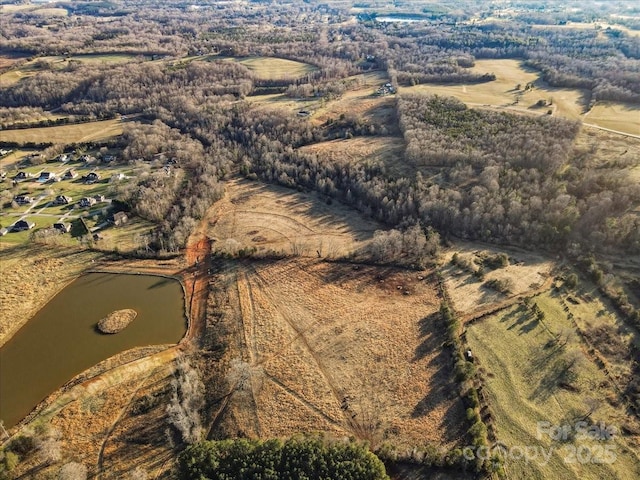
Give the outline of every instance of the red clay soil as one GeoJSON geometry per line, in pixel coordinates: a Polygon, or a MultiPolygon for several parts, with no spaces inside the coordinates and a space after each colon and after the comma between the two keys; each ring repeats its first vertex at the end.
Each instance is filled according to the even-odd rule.
{"type": "Polygon", "coordinates": [[[185,288],[189,314],[189,327],[186,335],[183,341],[190,342],[195,341],[200,335],[204,327],[208,289],[208,279],[209,257],[211,249],[211,242],[209,238],[205,237],[201,237],[189,242],[186,248],[185,257],[188,265],[183,274],[183,280],[185,288]]]}

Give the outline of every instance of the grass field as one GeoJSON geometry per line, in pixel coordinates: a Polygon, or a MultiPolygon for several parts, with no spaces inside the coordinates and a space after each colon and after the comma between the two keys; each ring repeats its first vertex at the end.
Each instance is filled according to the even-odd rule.
{"type": "MultiPolygon", "coordinates": [[[[546,293],[532,299],[546,315],[543,322],[538,321],[520,304],[468,326],[466,338],[486,380],[486,390],[497,428],[498,439],[508,447],[553,448],[553,453],[546,465],[540,456],[529,462],[511,457],[505,465],[509,478],[544,479],[548,478],[581,479],[637,478],[640,473],[637,442],[632,436],[616,435],[614,440],[596,442],[585,438],[558,442],[538,430],[538,422],[548,422],[552,425],[568,425],[573,429],[577,421],[587,418],[594,423],[603,422],[618,429],[636,422],[619,402],[615,389],[605,374],[587,355],[557,294],[546,293]],[[603,449],[606,445],[613,449],[616,460],[612,463],[596,463],[599,458],[604,458],[603,449]],[[554,341],[557,334],[562,340],[554,341]]],[[[597,307],[591,304],[589,311],[597,307]]]]}
{"type": "Polygon", "coordinates": [[[594,124],[598,126],[635,135],[640,135],[640,107],[631,105],[609,102],[598,102],[583,118],[585,123],[594,124]]]}
{"type": "Polygon", "coordinates": [[[292,79],[301,77],[309,73],[317,70],[317,67],[307,64],[295,61],[280,58],[260,57],[250,57],[237,60],[255,73],[259,78],[268,80],[273,79],[292,79]]]}
{"type": "Polygon", "coordinates": [[[584,109],[583,92],[575,89],[555,88],[549,86],[539,78],[541,72],[525,67],[519,60],[503,59],[492,59],[490,60],[477,60],[475,65],[471,70],[478,73],[492,73],[496,75],[496,81],[477,84],[444,85],[432,84],[417,85],[412,87],[404,87],[400,89],[401,93],[417,92],[453,96],[472,106],[485,106],[506,108],[518,111],[533,113],[545,114],[549,108],[536,108],[536,103],[541,99],[554,101],[552,107],[554,114],[572,119],[579,119],[584,109]],[[534,82],[535,88],[527,92],[514,89],[519,83],[522,89],[529,82],[534,82]]]}
{"type": "Polygon", "coordinates": [[[305,256],[317,257],[317,251],[324,257],[331,257],[347,255],[359,248],[370,239],[379,225],[362,217],[352,210],[339,204],[327,205],[314,194],[301,194],[288,189],[240,180],[227,182],[227,195],[213,206],[212,215],[216,220],[215,225],[208,232],[211,238],[216,239],[213,249],[233,253],[242,248],[255,248],[260,255],[271,251],[297,254],[305,256]]]}
{"type": "Polygon", "coordinates": [[[229,375],[231,386],[248,374],[251,378],[236,385],[221,428],[264,438],[285,436],[300,431],[323,431],[339,435],[354,435],[377,444],[386,439],[404,450],[428,442],[450,447],[461,439],[461,406],[451,382],[449,361],[439,345],[444,339],[444,327],[430,316],[438,307],[435,285],[423,279],[428,273],[386,268],[324,262],[318,258],[346,255],[365,244],[379,225],[338,204],[328,205],[314,195],[240,180],[228,183],[226,197],[211,208],[207,236],[213,240],[213,250],[233,253],[241,248],[256,247],[258,256],[271,250],[296,255],[292,260],[239,262],[214,279],[213,294],[229,303],[226,313],[238,330],[238,339],[231,342],[232,358],[229,375]]]}
{"type": "Polygon", "coordinates": [[[3,131],[2,136],[3,141],[11,142],[26,143],[26,142],[64,144],[104,140],[115,137],[122,134],[122,121],[118,118],[109,120],[61,126],[44,127],[3,131]]]}

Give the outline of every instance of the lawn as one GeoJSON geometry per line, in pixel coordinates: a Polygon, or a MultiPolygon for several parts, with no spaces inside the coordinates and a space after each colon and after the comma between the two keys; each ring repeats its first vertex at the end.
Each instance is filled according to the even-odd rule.
{"type": "Polygon", "coordinates": [[[581,479],[636,478],[640,474],[638,458],[625,438],[617,435],[614,440],[597,442],[583,439],[556,441],[542,431],[540,422],[548,422],[552,425],[568,425],[574,432],[576,422],[586,417],[595,423],[600,422],[619,428],[632,421],[617,400],[617,394],[606,376],[586,354],[572,324],[563,308],[557,294],[545,293],[532,299],[544,313],[544,321],[538,321],[520,304],[469,326],[467,332],[468,343],[486,379],[486,392],[495,420],[499,440],[509,447],[555,449],[546,464],[540,457],[528,462],[523,459],[507,459],[506,470],[510,478],[544,479],[548,478],[581,479]],[[605,456],[603,447],[612,448],[616,458],[614,463],[596,463],[597,459],[605,456]],[[573,451],[580,452],[584,463],[571,456],[573,451]]]}

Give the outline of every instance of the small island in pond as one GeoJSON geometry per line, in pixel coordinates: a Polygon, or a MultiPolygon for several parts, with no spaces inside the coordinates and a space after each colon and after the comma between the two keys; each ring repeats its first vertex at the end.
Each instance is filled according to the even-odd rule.
{"type": "Polygon", "coordinates": [[[102,333],[109,334],[114,334],[120,332],[130,324],[137,316],[137,311],[130,309],[123,309],[111,312],[110,314],[100,320],[97,325],[98,330],[102,333]]]}

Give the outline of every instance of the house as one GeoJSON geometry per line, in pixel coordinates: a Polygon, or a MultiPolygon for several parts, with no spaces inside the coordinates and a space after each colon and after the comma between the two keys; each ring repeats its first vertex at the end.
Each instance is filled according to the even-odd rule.
{"type": "Polygon", "coordinates": [[[93,197],[96,201],[96,202],[100,203],[101,202],[105,202],[106,199],[104,195],[102,195],[98,194],[93,197]]]}
{"type": "Polygon", "coordinates": [[[52,181],[54,181],[56,177],[55,173],[51,172],[41,172],[39,177],[37,181],[40,183],[46,183],[52,181]]]}
{"type": "Polygon", "coordinates": [[[70,232],[71,228],[71,225],[66,223],[58,222],[60,223],[55,223],[53,224],[53,228],[61,233],[66,233],[70,232]]]}
{"type": "Polygon", "coordinates": [[[93,206],[96,202],[95,198],[91,197],[84,197],[79,201],[78,205],[82,208],[85,208],[93,206]]]}
{"type": "Polygon", "coordinates": [[[120,211],[121,212],[117,212],[112,215],[112,223],[117,227],[124,225],[128,220],[128,216],[127,216],[126,212],[120,211]]]}
{"type": "Polygon", "coordinates": [[[69,161],[70,159],[69,155],[65,154],[62,154],[57,157],[57,160],[64,163],[65,162],[69,161]]]}
{"type": "Polygon", "coordinates": [[[56,205],[67,205],[71,203],[72,199],[72,197],[70,197],[62,195],[58,195],[54,201],[55,206],[56,205]]]}
{"type": "Polygon", "coordinates": [[[105,155],[102,157],[102,161],[105,163],[109,163],[117,159],[115,155],[105,155]]]}
{"type": "Polygon", "coordinates": [[[35,223],[26,221],[27,220],[19,220],[13,225],[12,230],[17,232],[22,231],[29,230],[35,227],[35,223]]]}
{"type": "Polygon", "coordinates": [[[100,180],[100,176],[98,173],[94,172],[90,172],[89,174],[84,177],[83,177],[85,185],[86,184],[91,184],[95,183],[100,180]]]}
{"type": "Polygon", "coordinates": [[[2,157],[7,155],[13,152],[13,150],[9,149],[0,149],[0,157],[2,157]]]}
{"type": "Polygon", "coordinates": [[[14,201],[19,205],[27,205],[32,203],[33,202],[33,198],[26,195],[19,195],[14,197],[14,201]]]}
{"type": "Polygon", "coordinates": [[[32,175],[28,173],[23,171],[19,171],[14,177],[14,180],[19,181],[23,181],[31,178],[33,176],[32,175]]]}
{"type": "Polygon", "coordinates": [[[74,179],[79,175],[72,169],[68,169],[63,176],[63,179],[68,180],[74,179]]]}

